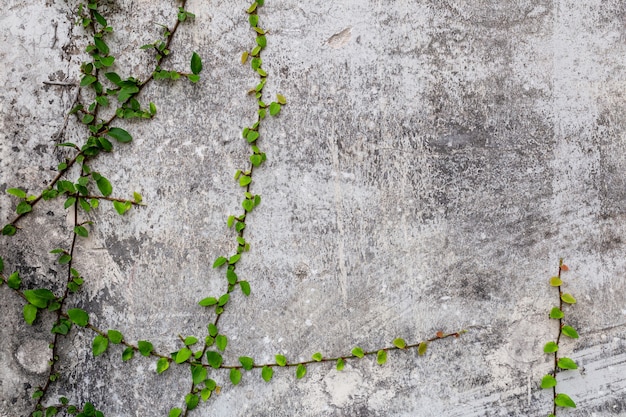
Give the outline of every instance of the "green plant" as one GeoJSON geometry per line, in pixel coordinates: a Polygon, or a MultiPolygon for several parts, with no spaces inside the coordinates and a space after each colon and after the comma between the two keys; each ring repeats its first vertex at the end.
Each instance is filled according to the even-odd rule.
{"type": "Polygon", "coordinates": [[[195,18],[186,8],[185,0],[178,9],[176,22],[171,28],[165,26],[160,39],[140,47],[154,54],[155,67],[148,78],[124,77],[111,70],[117,60],[108,44],[108,36],[112,31],[97,0],[91,0],[77,7],[78,23],[88,31],[91,40],[85,50],[91,60],[82,64],[79,90],[85,93],[70,110],[85,131],[84,143],[63,142],[59,146],[72,153],[59,163],[56,175],[45,189],[35,196],[20,187],[9,188],[7,192],[17,199],[15,216],[1,231],[7,238],[19,232],[19,225],[39,203],[59,198],[64,199],[64,208],[72,213],[73,223],[68,245],[50,250],[66,272],[58,289],[47,287],[28,289],[34,283],[23,283],[18,270],[4,276],[4,262],[0,257],[0,284],[4,284],[24,300],[23,317],[27,324],[35,326],[42,315],[54,316],[51,334],[49,371],[44,385],[34,389],[32,396],[35,401],[30,415],[34,417],[50,416],[62,413],[83,417],[104,416],[91,402],[73,405],[67,397],[61,397],[57,404],[46,404],[51,384],[59,380],[59,340],[73,331],[89,332],[93,335],[91,350],[94,358],[119,348],[122,361],[129,361],[137,354],[153,359],[156,373],[161,375],[174,365],[188,367],[190,375],[189,387],[179,407],[170,408],[169,417],[186,416],[203,401],[220,392],[224,379],[237,386],[246,372],[258,369],[262,380],[270,382],[277,367],[291,367],[297,380],[305,377],[309,364],[332,361],[338,371],[343,370],[347,361],[374,357],[379,365],[386,364],[388,351],[415,349],[420,357],[426,353],[429,343],[461,335],[464,331],[448,333],[440,332],[425,340],[410,343],[398,337],[387,346],[371,349],[356,347],[342,356],[327,357],[318,351],[305,361],[291,361],[283,355],[275,355],[275,362],[258,364],[252,356],[241,356],[236,364],[225,364],[222,355],[229,345],[229,337],[220,330],[219,321],[229,305],[232,292],[239,289],[248,297],[251,293],[251,284],[237,275],[237,266],[251,247],[245,236],[248,214],[261,205],[261,196],[253,193],[254,175],[267,159],[259,147],[262,140],[262,126],[268,116],[278,116],[288,100],[279,93],[268,104],[263,100],[268,74],[263,66],[262,53],[268,44],[267,31],[259,25],[258,9],[265,4],[263,0],[255,0],[246,11],[249,25],[254,37],[254,46],[240,56],[242,64],[249,64],[260,80],[248,93],[255,99],[256,122],[242,130],[242,136],[250,146],[249,165],[235,172],[234,178],[242,190],[241,212],[227,217],[226,226],[235,230],[235,253],[218,257],[212,266],[222,271],[226,279],[223,293],[199,299],[199,306],[214,308],[215,318],[207,326],[207,336],[178,336],[181,344],[177,351],[168,354],[157,352],[149,340],[128,341],[119,329],[99,329],[91,322],[89,312],[77,305],[72,295],[80,291],[87,278],[76,267],[77,248],[97,222],[83,219],[88,213],[92,219],[103,201],[110,201],[115,211],[122,215],[134,207],[144,206],[143,197],[135,191],[131,200],[113,196],[113,186],[105,173],[92,170],[92,161],[113,151],[114,143],[130,143],[134,137],[126,130],[114,124],[119,119],[150,119],[156,116],[156,105],[151,102],[142,104],[140,95],[148,83],[162,79],[175,80],[185,78],[196,84],[203,66],[200,56],[194,52],[190,60],[190,73],[163,68],[167,57],[171,55],[170,44],[180,24],[195,18]]]}
{"type": "Polygon", "coordinates": [[[559,297],[559,306],[552,308],[549,314],[550,319],[558,320],[558,333],[555,341],[549,341],[544,346],[544,352],[554,358],[552,371],[544,376],[541,381],[541,388],[546,389],[552,389],[553,397],[553,409],[548,417],[556,417],[558,408],[577,408],[575,403],[566,393],[557,393],[557,376],[560,371],[569,370],[576,370],[578,366],[575,361],[565,356],[560,356],[559,352],[561,345],[561,336],[566,336],[573,339],[579,338],[579,334],[575,328],[569,325],[564,325],[564,305],[572,305],[576,303],[576,299],[571,294],[562,292],[561,287],[563,285],[562,276],[562,272],[566,272],[570,269],[560,259],[559,265],[558,275],[551,277],[549,282],[551,286],[557,289],[559,297]]]}

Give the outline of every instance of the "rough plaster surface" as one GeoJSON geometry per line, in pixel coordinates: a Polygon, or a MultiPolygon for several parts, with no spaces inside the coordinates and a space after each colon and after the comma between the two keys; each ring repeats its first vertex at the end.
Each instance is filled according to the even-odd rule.
{"type": "MultiPolygon", "coordinates": [[[[626,245],[624,241],[626,205],[626,4],[618,0],[333,1],[294,2],[271,0],[260,11],[261,25],[270,30],[263,64],[270,74],[267,93],[282,92],[290,101],[278,118],[265,122],[260,143],[269,161],[254,174],[253,192],[263,195],[263,203],[249,218],[247,236],[253,247],[237,268],[254,291],[248,299],[235,292],[219,327],[231,339],[225,358],[230,364],[245,353],[264,363],[280,352],[291,360],[305,359],[318,350],[329,356],[347,353],[357,344],[367,349],[388,345],[398,335],[414,342],[440,331],[469,330],[462,338],[433,344],[423,359],[414,352],[393,352],[384,368],[369,360],[351,363],[339,374],[328,364],[310,367],[306,379],[296,382],[291,371],[277,370],[273,382],[266,385],[258,375],[245,375],[241,385],[232,388],[225,372],[214,376],[225,388],[192,415],[221,416],[527,416],[548,414],[551,393],[539,390],[538,381],[551,367],[541,348],[557,331],[546,317],[557,296],[547,283],[562,256],[570,266],[565,287],[580,299],[566,314],[582,338],[564,342],[563,350],[582,365],[580,371],[560,375],[559,387],[576,399],[579,409],[562,415],[591,416],[626,416],[626,245]]],[[[197,14],[195,24],[182,26],[172,47],[171,67],[185,70],[191,51],[198,51],[206,64],[201,84],[154,82],[141,97],[158,105],[159,115],[150,122],[119,122],[134,135],[134,142],[96,160],[92,166],[113,181],[116,196],[142,192],[148,206],[119,218],[108,204],[99,209],[91,235],[77,247],[77,266],[87,278],[84,291],[68,303],[88,310],[96,326],[121,330],[128,340],[148,339],[163,353],[180,349],[177,334],[202,336],[213,315],[195,304],[200,298],[224,292],[224,278],[210,267],[215,257],[233,252],[234,236],[224,226],[226,216],[238,210],[241,193],[231,174],[246,163],[248,149],[239,132],[254,120],[255,105],[246,92],[257,80],[249,69],[238,64],[239,54],[253,43],[241,1],[188,2],[188,9],[197,14]]],[[[0,191],[18,185],[37,193],[54,175],[54,167],[69,154],[53,145],[75,92],[70,88],[42,85],[43,80],[77,80],[86,38],[72,23],[73,2],[6,0],[0,20],[0,191]]],[[[122,364],[118,348],[94,360],[89,350],[93,334],[73,331],[62,343],[62,379],[52,390],[50,401],[65,393],[75,402],[91,401],[108,416],[166,415],[168,408],[180,405],[189,385],[187,370],[175,367],[157,377],[153,360],[139,357],[122,364]]],[[[49,316],[30,327],[21,322],[22,301],[5,287],[0,289],[0,416],[27,416],[33,387],[43,384],[42,353],[51,337],[49,316]]],[[[47,251],[69,244],[72,220],[59,201],[39,204],[16,237],[0,239],[6,271],[20,270],[27,287],[58,287],[65,272],[47,251]]],[[[130,1],[108,2],[110,22],[117,31],[110,45],[119,57],[115,68],[120,74],[146,76],[150,60],[137,47],[158,37],[158,23],[171,24],[176,17],[173,3],[130,1]]],[[[0,220],[8,221],[16,203],[8,196],[0,198],[0,220]]],[[[71,118],[63,140],[82,141],[82,132],[71,118]]]]}

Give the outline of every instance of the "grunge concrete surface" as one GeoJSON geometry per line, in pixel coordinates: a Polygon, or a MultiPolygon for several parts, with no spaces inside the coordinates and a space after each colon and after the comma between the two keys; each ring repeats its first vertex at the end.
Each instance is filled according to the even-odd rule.
{"type": "MultiPolygon", "coordinates": [[[[542,347],[558,330],[546,315],[558,298],[548,283],[562,256],[571,269],[564,276],[567,291],[577,296],[578,304],[566,310],[566,320],[580,331],[580,340],[563,340],[562,351],[580,363],[581,370],[559,374],[559,389],[577,400],[578,410],[559,413],[564,416],[626,416],[626,106],[626,4],[618,0],[575,0],[307,1],[268,0],[259,13],[261,26],[270,31],[263,59],[269,97],[281,92],[288,100],[279,117],[264,122],[259,143],[269,161],[254,173],[253,191],[263,196],[262,204],[249,216],[247,235],[253,249],[243,257],[237,272],[253,286],[249,299],[236,290],[219,326],[229,338],[225,361],[234,364],[240,355],[252,356],[260,364],[280,353],[295,362],[319,351],[326,356],[348,354],[356,344],[367,350],[389,345],[396,336],[415,343],[441,331],[469,330],[461,338],[433,343],[423,358],[415,352],[393,352],[382,368],[371,359],[349,363],[341,374],[329,364],[309,366],[306,378],[297,382],[292,370],[278,369],[271,384],[264,383],[257,371],[247,373],[235,388],[224,371],[212,375],[224,388],[190,416],[541,416],[549,413],[552,393],[539,389],[539,380],[552,366],[542,347]]],[[[186,8],[198,17],[178,31],[166,67],[186,71],[192,50],[202,55],[204,66],[201,83],[158,81],[141,93],[142,102],[155,101],[159,112],[153,121],[119,122],[135,139],[93,162],[93,168],[112,180],[115,196],[128,198],[140,191],[147,205],[119,217],[108,203],[89,218],[95,221],[90,237],[79,241],[76,267],[87,277],[83,291],[69,300],[68,307],[84,307],[97,327],[119,329],[129,341],[150,340],[161,353],[181,349],[178,335],[204,337],[213,313],[197,305],[199,299],[224,293],[224,276],[211,268],[214,258],[234,252],[234,234],[224,226],[227,215],[239,212],[242,189],[231,179],[235,170],[246,166],[248,147],[239,132],[255,120],[256,105],[247,92],[258,80],[249,68],[239,63],[240,53],[255,44],[246,20],[245,1],[191,1],[186,8]]],[[[0,222],[10,221],[16,200],[3,192],[18,185],[36,194],[55,176],[55,166],[71,153],[55,143],[84,140],[84,132],[72,116],[62,138],[57,137],[76,90],[72,86],[44,85],[43,81],[77,82],[87,36],[74,22],[75,1],[41,0],[30,2],[6,0],[0,15],[0,192],[0,222]]],[[[191,382],[186,368],[174,366],[158,377],[154,359],[140,357],[122,363],[118,346],[94,360],[90,350],[93,333],[73,330],[61,343],[61,380],[53,386],[49,402],[64,394],[73,402],[91,401],[108,416],[165,416],[170,407],[180,406],[191,382]]],[[[5,286],[0,289],[0,416],[26,416],[31,410],[33,388],[44,383],[52,317],[44,315],[32,328],[21,319],[23,301],[5,286]]],[[[57,290],[66,273],[49,250],[70,245],[72,217],[59,200],[38,204],[14,238],[0,237],[0,252],[8,272],[19,270],[28,289],[43,285],[57,290]]],[[[150,54],[137,48],[158,38],[161,25],[175,22],[176,2],[127,1],[105,2],[105,13],[116,32],[109,42],[120,75],[146,77],[151,67],[150,54]]]]}

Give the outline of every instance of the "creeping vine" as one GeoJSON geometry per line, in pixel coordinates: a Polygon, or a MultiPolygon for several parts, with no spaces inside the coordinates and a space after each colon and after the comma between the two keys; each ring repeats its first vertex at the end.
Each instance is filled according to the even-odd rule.
{"type": "MultiPolygon", "coordinates": [[[[73,305],[72,294],[81,290],[86,278],[75,267],[76,248],[82,238],[88,237],[94,222],[90,219],[102,201],[109,201],[116,212],[122,215],[132,208],[144,205],[142,196],[135,192],[131,198],[113,196],[113,186],[103,173],[92,170],[90,162],[113,151],[114,143],[132,143],[132,134],[115,125],[118,119],[150,119],[156,116],[156,104],[139,101],[145,86],[153,81],[186,79],[198,84],[203,66],[201,57],[195,52],[191,55],[189,72],[166,68],[171,42],[180,25],[194,19],[194,14],[186,10],[186,0],[180,1],[175,24],[164,27],[160,38],[140,47],[154,55],[154,66],[148,78],[123,77],[111,70],[117,60],[106,41],[113,28],[109,25],[98,0],[89,0],[77,8],[78,23],[89,33],[90,41],[85,51],[91,60],[80,65],[81,78],[77,85],[77,97],[64,122],[73,114],[85,130],[84,143],[65,142],[58,145],[72,153],[57,165],[57,173],[46,188],[37,194],[31,194],[17,186],[6,191],[17,199],[14,218],[2,228],[2,234],[10,238],[21,230],[20,224],[40,202],[62,198],[72,220],[72,231],[67,247],[50,249],[57,263],[67,269],[61,287],[55,291],[49,288],[25,289],[18,270],[4,276],[4,262],[0,257],[0,285],[4,284],[24,300],[23,317],[27,324],[34,325],[42,314],[50,314],[55,318],[51,333],[49,369],[44,383],[32,392],[34,403],[30,415],[34,417],[52,416],[61,413],[83,417],[104,416],[92,403],[75,404],[63,396],[54,404],[49,397],[50,385],[59,380],[59,341],[73,329],[88,331],[94,335],[91,346],[93,356],[102,355],[120,344],[122,361],[130,361],[136,353],[154,359],[156,374],[163,374],[173,365],[186,366],[191,375],[179,404],[169,409],[169,417],[185,416],[215,395],[219,394],[225,381],[237,386],[247,372],[255,370],[265,382],[270,382],[277,367],[291,367],[296,379],[304,378],[310,365],[321,362],[333,362],[337,371],[343,370],[348,361],[371,357],[380,365],[386,364],[389,351],[415,349],[420,357],[425,354],[430,343],[462,335],[464,330],[448,333],[440,331],[433,336],[420,341],[408,341],[398,336],[387,346],[366,349],[357,346],[340,356],[326,356],[321,352],[314,353],[308,361],[294,361],[277,353],[274,362],[256,363],[252,356],[241,356],[235,364],[224,363],[223,355],[230,341],[220,328],[220,319],[229,305],[231,294],[238,289],[246,296],[251,296],[251,283],[237,275],[237,266],[251,249],[245,235],[249,214],[261,204],[261,196],[254,193],[253,178],[268,157],[261,149],[264,123],[271,116],[278,116],[288,100],[280,94],[265,102],[264,89],[269,75],[263,65],[262,54],[268,43],[268,31],[260,25],[259,9],[264,5],[264,0],[255,0],[245,12],[255,44],[241,55],[241,63],[249,66],[258,77],[258,83],[248,91],[255,104],[256,122],[242,129],[242,137],[250,147],[248,162],[235,172],[234,179],[242,191],[241,212],[227,217],[226,228],[234,229],[235,241],[234,253],[216,258],[212,266],[225,274],[224,291],[217,295],[207,295],[197,303],[213,310],[216,316],[208,323],[206,336],[179,336],[181,348],[170,354],[158,353],[148,340],[128,341],[118,329],[103,330],[93,325],[88,312],[73,305]]],[[[576,408],[575,402],[565,393],[557,393],[557,377],[560,372],[579,368],[575,361],[559,353],[562,347],[562,337],[579,338],[577,330],[564,323],[564,307],[577,303],[572,294],[562,292],[562,273],[569,269],[560,259],[558,274],[550,279],[550,285],[558,290],[559,304],[550,311],[549,318],[559,321],[556,340],[545,343],[544,352],[553,356],[553,369],[541,379],[540,388],[552,389],[552,410],[548,417],[556,417],[558,408],[576,408]]]]}
{"type": "Polygon", "coordinates": [[[565,293],[560,289],[563,284],[562,277],[562,272],[566,272],[570,269],[564,264],[561,258],[559,264],[558,275],[550,277],[550,286],[557,288],[559,299],[559,306],[552,308],[549,314],[550,319],[558,320],[558,330],[556,341],[550,341],[545,344],[543,349],[545,353],[553,355],[553,367],[552,371],[544,376],[541,381],[541,388],[546,389],[551,389],[553,396],[553,410],[547,417],[556,417],[557,413],[558,407],[567,408],[577,408],[575,403],[566,393],[557,393],[557,375],[560,370],[573,370],[578,369],[577,363],[569,357],[563,356],[559,356],[559,352],[561,345],[561,336],[566,336],[573,339],[579,338],[579,334],[575,328],[569,325],[565,325],[563,322],[565,315],[563,310],[565,305],[572,305],[576,303],[575,297],[569,293],[565,293]]]}

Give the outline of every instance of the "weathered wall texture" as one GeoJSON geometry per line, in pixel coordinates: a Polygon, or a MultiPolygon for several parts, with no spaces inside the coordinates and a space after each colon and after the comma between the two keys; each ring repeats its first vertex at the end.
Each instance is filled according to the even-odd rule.
{"type": "MultiPolygon", "coordinates": [[[[538,381],[551,367],[541,348],[557,331],[546,315],[557,299],[547,282],[563,256],[571,269],[565,277],[567,287],[580,301],[566,316],[582,335],[578,341],[567,340],[562,348],[583,366],[580,372],[570,372],[559,384],[580,406],[571,416],[626,416],[626,222],[626,3],[619,0],[282,1],[268,0],[260,12],[261,26],[270,30],[263,64],[270,74],[267,93],[282,92],[290,102],[278,118],[266,121],[261,143],[269,162],[255,173],[253,191],[263,196],[263,204],[250,216],[247,234],[253,250],[239,263],[238,274],[251,282],[253,294],[246,299],[237,291],[220,325],[231,340],[225,357],[231,364],[243,353],[263,363],[279,352],[294,360],[322,351],[325,355],[342,355],[358,344],[368,350],[387,345],[398,335],[413,342],[443,331],[470,330],[463,338],[432,344],[426,357],[419,359],[416,352],[393,352],[383,368],[370,359],[352,363],[340,374],[329,365],[310,366],[306,379],[296,382],[292,371],[279,370],[268,385],[254,372],[233,388],[223,372],[216,377],[225,388],[192,416],[525,416],[549,414],[550,392],[539,390],[538,381]]],[[[238,210],[241,194],[231,175],[246,163],[248,148],[239,131],[254,121],[256,104],[245,92],[257,82],[253,72],[238,63],[240,53],[253,43],[242,1],[190,1],[187,8],[197,14],[195,23],[180,27],[168,66],[185,70],[192,50],[203,56],[205,68],[201,84],[161,82],[153,84],[141,95],[160,109],[154,121],[119,123],[134,134],[134,142],[100,158],[92,165],[113,181],[115,195],[126,197],[139,190],[148,205],[120,218],[107,203],[98,211],[91,236],[78,247],[79,268],[87,277],[86,289],[69,303],[87,309],[98,327],[120,329],[128,340],[148,339],[163,353],[181,348],[177,334],[204,336],[211,313],[197,305],[198,299],[224,292],[224,277],[210,267],[216,256],[233,252],[234,235],[224,227],[226,216],[238,210]]],[[[46,79],[76,81],[86,39],[81,28],[72,25],[74,2],[5,0],[0,22],[0,190],[21,185],[36,193],[54,176],[54,168],[68,153],[53,146],[75,90],[42,84],[46,79]]],[[[92,401],[109,416],[163,416],[170,407],[179,405],[189,386],[188,370],[178,367],[157,377],[153,360],[139,357],[122,364],[119,348],[95,359],[90,355],[91,333],[73,332],[63,342],[62,381],[55,392],[72,394],[75,401],[92,401]]],[[[29,327],[21,319],[22,301],[4,286],[0,291],[0,416],[26,416],[32,391],[45,376],[49,322],[29,327]]],[[[39,205],[15,238],[0,237],[0,252],[7,270],[19,270],[28,284],[54,286],[65,274],[47,251],[68,244],[72,223],[60,200],[39,205]]],[[[117,33],[109,45],[119,56],[117,70],[125,76],[148,72],[150,56],[136,49],[159,35],[158,23],[171,24],[175,19],[174,2],[110,1],[108,17],[117,33]]],[[[15,199],[0,197],[0,222],[10,220],[15,199]]],[[[83,140],[73,117],[63,140],[83,140]]]]}

